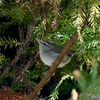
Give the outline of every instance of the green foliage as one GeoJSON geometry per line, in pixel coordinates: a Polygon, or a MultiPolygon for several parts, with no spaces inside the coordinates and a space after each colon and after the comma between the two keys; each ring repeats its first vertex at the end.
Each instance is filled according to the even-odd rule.
{"type": "MultiPolygon", "coordinates": [[[[16,47],[16,48],[20,45],[22,44],[16,40],[18,39],[16,39],[12,38],[8,36],[8,38],[4,37],[0,37],[0,47],[3,47],[4,51],[7,47],[11,48],[16,47]]],[[[0,65],[4,66],[9,64],[10,60],[8,56],[8,59],[4,54],[0,53],[0,65]]]]}
{"type": "Polygon", "coordinates": [[[13,91],[19,93],[17,92],[23,91],[24,85],[26,83],[22,82],[20,82],[16,83],[13,87],[13,91]]]}
{"type": "MultiPolygon", "coordinates": [[[[60,26],[58,26],[58,29],[52,32],[52,34],[50,34],[48,38],[53,40],[54,42],[54,40],[57,41],[58,40],[63,42],[63,44],[67,42],[64,40],[69,40],[72,35],[76,30],[76,29],[73,25],[69,24],[67,24],[66,20],[62,22],[58,21],[60,22],[58,22],[60,26]],[[60,25],[60,24],[61,24],[62,25],[60,25]]],[[[62,21],[62,20],[61,19],[61,21],[62,21]]]]}
{"type": "Polygon", "coordinates": [[[27,4],[24,4],[24,1],[23,4],[18,4],[15,2],[5,2],[7,1],[3,2],[2,6],[0,8],[0,16],[1,18],[4,17],[9,20],[7,20],[7,21],[0,24],[0,32],[4,33],[2,32],[6,31],[4,30],[7,29],[12,26],[17,25],[23,25],[25,29],[26,28],[27,28],[30,22],[30,20],[32,16],[33,11],[33,7],[31,4],[29,9],[27,6],[27,4]],[[30,10],[31,8],[31,12],[30,10]]]}
{"type": "Polygon", "coordinates": [[[50,96],[49,100],[53,100],[57,99],[59,94],[58,89],[60,85],[61,85],[64,80],[70,77],[70,75],[66,75],[62,77],[62,78],[57,85],[50,96]]]}
{"type": "Polygon", "coordinates": [[[0,65],[4,66],[9,64],[10,59],[6,57],[4,57],[6,56],[0,53],[0,65]]]}
{"type": "MultiPolygon", "coordinates": [[[[40,38],[50,40],[62,46],[64,46],[68,40],[70,40],[71,36],[77,31],[79,35],[79,37],[76,43],[72,48],[72,49],[77,50],[76,51],[80,49],[82,51],[78,56],[73,58],[73,59],[68,65],[64,66],[66,67],[65,70],[60,69],[59,74],[64,73],[70,73],[72,74],[73,70],[77,68],[81,71],[81,76],[73,82],[77,80],[78,84],[75,83],[75,87],[72,87],[72,85],[68,79],[71,75],[64,75],[58,83],[57,85],[50,95],[50,100],[55,100],[62,92],[62,95],[66,94],[70,94],[73,88],[81,90],[81,93],[80,100],[86,100],[93,96],[98,96],[100,93],[100,83],[99,85],[100,78],[96,76],[100,76],[98,72],[100,69],[100,17],[100,0],[52,0],[48,1],[44,0],[42,0],[39,6],[40,7],[39,12],[37,16],[34,20],[35,20],[35,24],[33,21],[34,26],[33,27],[32,26],[33,30],[31,34],[31,40],[34,41],[34,38],[40,38]],[[86,18],[88,19],[88,23],[82,33],[80,33],[83,23],[86,18]]],[[[27,33],[27,29],[29,29],[30,23],[34,11],[34,7],[33,2],[25,0],[28,2],[24,2],[20,1],[19,3],[15,2],[3,2],[0,6],[0,18],[4,17],[8,20],[5,22],[0,22],[0,33],[4,33],[5,29],[9,29],[9,27],[16,25],[22,26],[25,32],[27,33]]],[[[47,67],[40,62],[36,62],[38,63],[34,65],[37,66],[32,70],[28,70],[25,74],[28,79],[29,79],[29,83],[34,86],[38,83],[34,82],[39,78],[41,78],[41,74],[42,74],[47,71],[47,67]]],[[[0,37],[0,46],[2,46],[6,49],[9,46],[11,49],[14,45],[17,49],[17,47],[22,44],[15,39],[14,39],[9,36],[8,38],[4,37],[0,37]]],[[[0,64],[3,66],[7,65],[9,62],[8,58],[4,57],[6,56],[2,54],[0,54],[0,64]]],[[[27,55],[32,55],[32,51],[34,52],[37,50],[36,47],[31,47],[27,46],[24,53],[27,55]]],[[[14,90],[20,90],[20,87],[24,84],[18,83],[14,90]]],[[[37,46],[37,44],[33,43],[37,46]]]]}
{"type": "Polygon", "coordinates": [[[79,76],[75,77],[72,75],[67,75],[69,74],[63,75],[63,76],[57,85],[54,89],[49,97],[50,97],[49,100],[54,100],[58,98],[58,97],[62,95],[66,95],[66,96],[71,94],[71,92],[74,88],[80,95],[79,100],[85,100],[90,99],[88,100],[94,99],[92,100],[97,100],[98,97],[99,99],[100,91],[100,83],[99,85],[100,77],[99,79],[98,74],[96,66],[95,66],[91,73],[90,73],[83,71],[78,73],[80,73],[79,76]]]}
{"type": "Polygon", "coordinates": [[[9,37],[8,38],[4,37],[0,37],[0,46],[3,46],[5,50],[8,46],[11,48],[14,46],[16,47],[22,44],[16,40],[18,39],[16,39],[9,37]]]}
{"type": "Polygon", "coordinates": [[[77,79],[78,82],[81,87],[81,94],[79,98],[79,100],[88,100],[86,99],[93,100],[91,99],[96,100],[100,98],[100,96],[99,98],[100,93],[99,89],[100,91],[100,84],[99,83],[100,79],[97,75],[97,70],[99,69],[96,69],[91,72],[92,73],[82,72],[81,74],[77,79]]]}
{"type": "MultiPolygon", "coordinates": [[[[30,69],[26,71],[26,76],[29,81],[30,84],[34,86],[35,86],[39,83],[37,83],[43,76],[46,72],[47,70],[46,66],[45,66],[39,62],[38,62],[35,67],[34,70],[31,70],[31,68],[30,69]],[[36,82],[35,83],[35,81],[36,81],[36,82]]],[[[34,66],[30,66],[32,67],[34,66]]]]}
{"type": "Polygon", "coordinates": [[[31,85],[36,86],[37,83],[35,83],[35,80],[39,78],[39,71],[35,69],[34,70],[34,71],[29,70],[26,72],[28,80],[29,80],[31,85]]]}
{"type": "Polygon", "coordinates": [[[54,86],[55,87],[50,96],[49,95],[49,100],[53,100],[58,99],[56,98],[66,95],[64,96],[69,97],[71,93],[72,89],[76,89],[79,93],[80,92],[78,83],[74,80],[72,75],[65,74],[65,76],[64,74],[59,82],[56,87],[54,86]]]}

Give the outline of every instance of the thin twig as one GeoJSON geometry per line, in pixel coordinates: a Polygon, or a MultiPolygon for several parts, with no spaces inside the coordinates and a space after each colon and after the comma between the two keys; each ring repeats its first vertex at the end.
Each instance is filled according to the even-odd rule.
{"type": "Polygon", "coordinates": [[[0,77],[1,78],[5,76],[6,74],[10,72],[10,71],[15,65],[18,61],[20,57],[23,53],[27,45],[30,41],[31,33],[32,35],[33,28],[35,25],[35,20],[38,14],[39,7],[39,3],[40,1],[39,0],[35,0],[34,3],[35,3],[34,6],[35,4],[34,13],[32,19],[30,22],[30,26],[27,33],[26,39],[23,41],[21,46],[20,46],[18,51],[15,57],[9,66],[5,69],[4,70],[1,76],[0,77]],[[36,2],[37,2],[37,3],[36,4],[36,2]]]}
{"type": "Polygon", "coordinates": [[[18,29],[19,31],[19,38],[20,42],[24,41],[24,36],[23,29],[20,25],[18,29]]]}
{"type": "Polygon", "coordinates": [[[32,55],[29,60],[30,61],[26,61],[28,62],[24,65],[24,68],[17,69],[19,68],[17,66],[16,73],[16,74],[14,78],[12,86],[16,85],[14,84],[16,83],[24,80],[25,81],[26,80],[25,75],[26,70],[31,66],[34,60],[33,61],[34,56],[32,55]]]}
{"type": "Polygon", "coordinates": [[[21,73],[25,73],[28,68],[29,70],[29,68],[32,64],[34,60],[33,58],[35,57],[32,55],[29,60],[25,66],[21,71],[21,73]]]}

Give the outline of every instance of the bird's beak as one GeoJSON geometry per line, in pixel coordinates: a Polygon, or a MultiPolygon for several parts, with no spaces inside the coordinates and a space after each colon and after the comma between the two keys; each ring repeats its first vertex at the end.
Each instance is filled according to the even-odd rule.
{"type": "Polygon", "coordinates": [[[39,39],[37,38],[34,39],[39,42],[39,39]]]}
{"type": "Polygon", "coordinates": [[[41,39],[35,38],[38,42],[39,43],[43,41],[41,39]]]}

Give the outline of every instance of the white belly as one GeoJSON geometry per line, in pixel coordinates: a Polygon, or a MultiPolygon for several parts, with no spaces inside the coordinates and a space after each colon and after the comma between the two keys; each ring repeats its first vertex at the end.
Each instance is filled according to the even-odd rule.
{"type": "MultiPolygon", "coordinates": [[[[49,54],[49,57],[47,53],[41,53],[40,51],[40,57],[44,64],[49,65],[47,66],[51,66],[57,57],[59,55],[57,54],[52,55],[52,54],[53,53],[49,54]]],[[[62,61],[58,66],[58,68],[60,68],[67,64],[67,62],[68,64],[71,59],[71,57],[67,56],[65,56],[62,61]]]]}

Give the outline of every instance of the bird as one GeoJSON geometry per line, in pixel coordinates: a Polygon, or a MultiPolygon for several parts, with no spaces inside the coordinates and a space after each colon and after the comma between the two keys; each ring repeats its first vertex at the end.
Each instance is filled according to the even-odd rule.
{"type": "MultiPolygon", "coordinates": [[[[62,51],[63,47],[59,46],[56,44],[50,41],[46,40],[44,40],[36,38],[37,42],[38,40],[39,46],[39,52],[40,58],[45,65],[51,66],[60,53],[62,51]]],[[[73,56],[77,54],[78,53],[72,50],[69,50],[60,63],[57,68],[62,68],[63,67],[70,62],[73,56]]]]}

